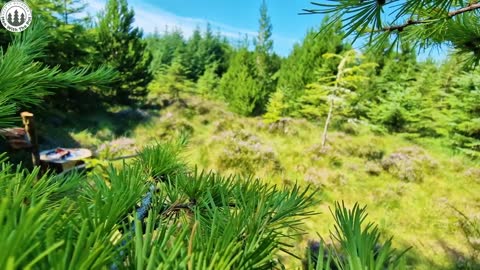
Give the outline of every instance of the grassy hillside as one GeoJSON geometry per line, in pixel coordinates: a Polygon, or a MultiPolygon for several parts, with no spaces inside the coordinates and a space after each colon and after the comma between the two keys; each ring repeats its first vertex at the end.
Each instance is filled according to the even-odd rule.
{"type": "MultiPolygon", "coordinates": [[[[443,269],[460,268],[470,255],[466,239],[459,226],[460,217],[455,208],[472,218],[480,209],[480,165],[442,146],[441,141],[431,139],[427,140],[406,135],[396,135],[374,134],[369,126],[359,123],[349,123],[335,127],[329,136],[327,149],[321,150],[321,124],[294,119],[287,119],[275,124],[267,124],[260,118],[244,118],[229,112],[224,104],[192,96],[172,104],[165,100],[156,100],[155,104],[163,104],[146,110],[126,110],[85,116],[81,119],[57,118],[44,119],[46,124],[42,130],[44,147],[82,145],[97,150],[98,159],[107,159],[134,153],[136,149],[153,141],[163,141],[183,133],[189,134],[189,143],[184,155],[190,165],[227,174],[246,174],[253,172],[265,182],[286,185],[297,182],[303,185],[313,185],[319,189],[322,202],[316,209],[320,214],[304,222],[309,235],[295,243],[300,249],[305,247],[306,239],[317,237],[317,233],[325,237],[333,226],[333,220],[328,209],[336,201],[343,200],[351,207],[356,201],[363,205],[368,205],[369,219],[378,223],[384,235],[394,236],[394,243],[403,248],[412,246],[409,256],[410,263],[417,269],[443,269]],[[69,128],[56,129],[51,126],[56,120],[69,128]]],[[[292,266],[300,267],[300,262],[291,262],[292,266]]]]}

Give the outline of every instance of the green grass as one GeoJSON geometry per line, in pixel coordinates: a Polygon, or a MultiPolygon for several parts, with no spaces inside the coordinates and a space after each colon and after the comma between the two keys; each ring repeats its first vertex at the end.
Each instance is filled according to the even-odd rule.
{"type": "MultiPolygon", "coordinates": [[[[104,128],[85,130],[70,129],[70,135],[82,145],[96,147],[109,138],[124,136],[133,138],[139,147],[155,141],[161,141],[184,134],[190,135],[186,151],[184,155],[190,166],[197,166],[201,169],[213,170],[225,174],[241,174],[250,173],[268,183],[286,185],[314,185],[322,191],[319,195],[322,201],[315,209],[319,214],[305,221],[305,227],[309,234],[297,242],[299,253],[304,248],[308,239],[316,238],[318,233],[325,237],[333,227],[334,221],[329,211],[336,201],[343,200],[350,208],[357,202],[361,205],[367,205],[368,220],[376,222],[384,235],[394,237],[393,244],[400,248],[413,247],[409,254],[409,263],[416,269],[451,269],[462,256],[468,257],[469,253],[467,242],[459,227],[459,217],[453,207],[470,216],[480,210],[478,196],[480,189],[480,181],[466,176],[467,169],[479,168],[479,164],[453,152],[439,139],[415,139],[402,135],[375,135],[365,126],[354,127],[356,135],[351,135],[351,127],[345,132],[336,129],[330,133],[327,151],[320,150],[322,125],[301,120],[289,120],[283,128],[271,127],[260,118],[244,118],[229,112],[224,104],[189,96],[185,101],[186,105],[177,103],[160,110],[150,112],[152,116],[150,120],[131,127],[122,134],[115,135],[104,128]],[[422,179],[413,181],[405,180],[382,168],[381,160],[399,151],[412,151],[416,153],[408,158],[416,162],[415,172],[422,179]]],[[[123,123],[111,121],[104,125],[114,129],[123,123]]],[[[294,261],[289,266],[300,267],[300,262],[294,261]]]]}

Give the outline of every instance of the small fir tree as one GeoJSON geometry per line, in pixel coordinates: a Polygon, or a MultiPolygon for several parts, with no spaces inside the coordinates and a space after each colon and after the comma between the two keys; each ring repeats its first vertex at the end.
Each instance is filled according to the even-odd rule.
{"type": "Polygon", "coordinates": [[[149,68],[151,60],[151,56],[146,49],[146,45],[142,38],[143,32],[138,28],[132,26],[134,19],[134,10],[128,8],[127,0],[109,0],[102,15],[100,16],[100,20],[97,31],[97,39],[98,37],[97,49],[99,53],[98,61],[106,63],[115,69],[119,72],[119,80],[112,87],[114,92],[112,97],[114,102],[121,104],[133,104],[147,95],[147,86],[152,78],[149,68]]]}

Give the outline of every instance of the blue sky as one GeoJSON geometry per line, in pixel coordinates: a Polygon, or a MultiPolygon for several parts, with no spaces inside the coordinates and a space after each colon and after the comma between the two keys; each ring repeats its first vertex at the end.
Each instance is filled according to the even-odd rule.
{"type": "MultiPolygon", "coordinates": [[[[129,0],[129,4],[133,7],[136,13],[136,25],[144,29],[144,33],[151,33],[156,28],[163,32],[167,24],[169,29],[180,28],[185,36],[189,36],[197,26],[204,28],[207,22],[210,22],[214,31],[219,31],[230,39],[238,39],[247,35],[252,39],[257,34],[258,26],[259,8],[262,0],[244,0],[240,1],[220,0],[129,0]]],[[[274,51],[283,56],[287,56],[295,43],[301,41],[309,28],[318,26],[323,18],[319,15],[297,15],[304,8],[310,7],[310,1],[304,0],[266,0],[273,27],[274,51]]],[[[92,0],[86,1],[89,5],[89,12],[94,13],[104,7],[105,0],[92,0]]]]}
{"type": "MultiPolygon", "coordinates": [[[[146,34],[152,33],[157,29],[161,32],[167,27],[171,29],[181,29],[185,37],[189,37],[198,26],[204,29],[209,22],[215,32],[219,31],[230,40],[243,40],[244,36],[248,34],[250,41],[257,35],[259,14],[259,10],[262,0],[244,0],[240,1],[224,0],[128,0],[129,5],[134,8],[136,15],[136,26],[141,27],[146,34]]],[[[319,26],[322,20],[322,15],[297,15],[305,8],[311,8],[310,0],[266,0],[273,28],[274,51],[282,56],[287,56],[295,43],[302,41],[307,31],[311,28],[319,26]]],[[[85,0],[88,5],[87,12],[94,14],[104,8],[106,0],[85,0]]],[[[430,56],[438,60],[445,59],[445,52],[434,50],[420,53],[419,59],[424,60],[430,56]]]]}

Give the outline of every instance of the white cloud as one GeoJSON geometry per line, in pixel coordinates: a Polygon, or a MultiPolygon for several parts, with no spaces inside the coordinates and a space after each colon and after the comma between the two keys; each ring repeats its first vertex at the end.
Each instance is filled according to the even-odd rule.
{"type": "MultiPolygon", "coordinates": [[[[257,34],[255,30],[239,28],[221,23],[198,18],[195,18],[179,16],[155,6],[143,3],[139,3],[139,1],[130,1],[129,3],[133,8],[135,12],[135,26],[142,28],[145,33],[153,33],[157,28],[161,33],[165,28],[172,29],[177,29],[181,30],[185,37],[190,37],[197,27],[204,29],[209,22],[214,32],[219,31],[222,35],[232,40],[242,39],[246,34],[251,41],[257,34]]],[[[273,37],[276,47],[282,48],[280,54],[286,54],[285,48],[291,48],[297,40],[275,35],[273,37]]],[[[87,13],[95,14],[104,8],[106,0],[88,0],[87,13]]]]}
{"type": "MultiPolygon", "coordinates": [[[[220,23],[197,18],[186,17],[182,17],[154,6],[142,3],[138,3],[138,1],[130,1],[130,4],[135,11],[135,25],[143,29],[145,33],[153,33],[155,29],[162,31],[167,27],[170,29],[180,29],[186,37],[190,37],[196,28],[197,27],[204,28],[209,23],[214,31],[219,31],[228,38],[237,38],[246,34],[249,36],[256,36],[256,32],[248,29],[243,29],[234,27],[220,23]]],[[[87,12],[95,14],[104,8],[106,0],[92,0],[88,1],[87,12]]]]}

